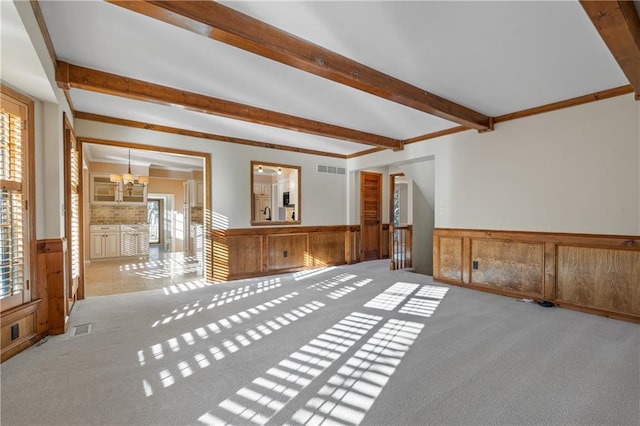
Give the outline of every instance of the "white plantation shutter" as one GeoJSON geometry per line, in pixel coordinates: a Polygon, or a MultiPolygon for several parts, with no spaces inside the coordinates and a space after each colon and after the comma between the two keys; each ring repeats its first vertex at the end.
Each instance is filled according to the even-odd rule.
{"type": "Polygon", "coordinates": [[[71,216],[70,239],[71,261],[71,279],[79,278],[80,272],[80,226],[79,217],[80,213],[79,198],[80,165],[77,150],[74,143],[71,148],[70,159],[70,168],[71,174],[70,178],[71,191],[70,210],[71,216]]]}
{"type": "Polygon", "coordinates": [[[20,116],[20,107],[4,100],[0,112],[0,260],[0,297],[3,309],[22,303],[22,296],[25,284],[25,222],[26,218],[23,199],[23,122],[24,118],[20,116]]]}

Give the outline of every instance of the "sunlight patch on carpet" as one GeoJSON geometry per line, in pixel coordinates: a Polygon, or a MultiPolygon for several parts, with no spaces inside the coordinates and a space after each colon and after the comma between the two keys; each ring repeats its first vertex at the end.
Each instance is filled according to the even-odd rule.
{"type": "Polygon", "coordinates": [[[270,369],[262,376],[255,379],[249,384],[237,391],[234,396],[221,402],[216,409],[209,411],[198,418],[200,422],[207,425],[217,425],[245,421],[257,424],[265,424],[290,401],[294,398],[326,369],[331,365],[381,321],[382,317],[354,312],[343,319],[270,369]]]}

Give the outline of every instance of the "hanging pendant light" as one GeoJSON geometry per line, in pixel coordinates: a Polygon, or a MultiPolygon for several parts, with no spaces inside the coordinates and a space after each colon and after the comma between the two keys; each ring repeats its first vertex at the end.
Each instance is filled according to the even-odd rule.
{"type": "MultiPolygon", "coordinates": [[[[110,174],[110,182],[114,183],[117,186],[121,181],[123,185],[129,196],[131,196],[136,180],[135,176],[131,173],[131,152],[129,149],[128,156],[128,166],[127,173],[121,175],[119,174],[110,174]]],[[[139,176],[136,183],[145,186],[149,183],[149,176],[139,176]]]]}
{"type": "Polygon", "coordinates": [[[129,149],[128,158],[128,173],[124,174],[123,177],[123,183],[126,185],[130,185],[132,186],[134,182],[134,177],[131,173],[130,155],[130,151],[129,149]]]}

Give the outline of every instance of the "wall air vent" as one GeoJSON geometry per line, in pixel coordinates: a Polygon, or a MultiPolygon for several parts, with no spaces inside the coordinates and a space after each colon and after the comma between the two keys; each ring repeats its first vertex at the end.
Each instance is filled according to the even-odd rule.
{"type": "Polygon", "coordinates": [[[342,167],[329,166],[325,165],[317,165],[317,172],[320,173],[336,174],[341,175],[346,175],[346,169],[342,167]]]}

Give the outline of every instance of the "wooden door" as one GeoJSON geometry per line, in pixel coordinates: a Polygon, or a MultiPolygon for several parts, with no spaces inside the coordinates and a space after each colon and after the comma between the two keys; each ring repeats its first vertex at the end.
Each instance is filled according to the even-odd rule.
{"type": "Polygon", "coordinates": [[[361,172],[360,188],[361,233],[361,261],[380,259],[381,211],[381,189],[382,175],[377,173],[365,172],[361,172]]]}

